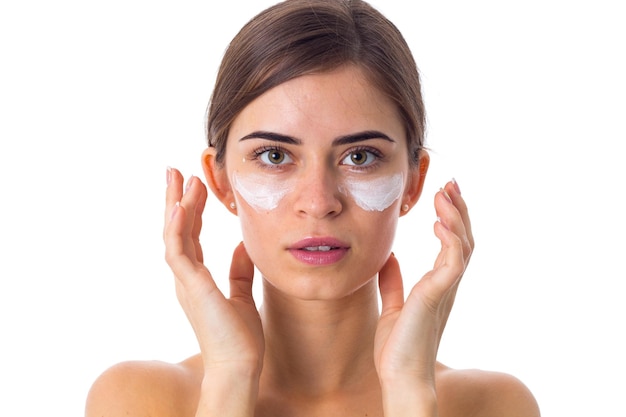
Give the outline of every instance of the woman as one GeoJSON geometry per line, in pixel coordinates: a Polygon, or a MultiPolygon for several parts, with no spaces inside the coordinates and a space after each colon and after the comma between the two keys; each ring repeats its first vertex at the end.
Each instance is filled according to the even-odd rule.
{"type": "Polygon", "coordinates": [[[407,45],[394,25],[363,1],[287,0],[259,14],[234,38],[223,59],[209,109],[207,127],[209,146],[201,156],[207,185],[228,210],[240,218],[244,241],[234,251],[230,273],[231,297],[222,295],[204,264],[199,238],[207,189],[196,176],[187,180],[175,169],[168,170],[164,235],[166,258],[176,278],[177,296],[197,336],[201,353],[178,364],[154,362],[127,362],[110,368],[94,383],[87,401],[87,416],[352,416],[537,416],[537,404],[522,382],[506,374],[449,369],[436,361],[438,345],[460,281],[474,246],[467,210],[456,181],[448,182],[435,197],[436,220],[433,231],[442,244],[433,269],[421,278],[405,299],[398,261],[391,251],[398,218],[408,213],[419,199],[429,163],[428,153],[423,149],[424,112],[417,69],[407,45]],[[252,297],[254,264],[263,276],[263,304],[258,310],[252,297]]]}

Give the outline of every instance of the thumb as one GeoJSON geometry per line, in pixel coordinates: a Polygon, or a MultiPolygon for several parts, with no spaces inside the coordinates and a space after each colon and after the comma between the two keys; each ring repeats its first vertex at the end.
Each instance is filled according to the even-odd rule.
{"type": "Polygon", "coordinates": [[[234,250],[231,263],[229,278],[230,284],[230,298],[240,298],[252,300],[252,285],[254,273],[254,265],[249,257],[244,245],[242,241],[234,250]]]}
{"type": "Polygon", "coordinates": [[[404,304],[404,295],[403,282],[399,264],[394,254],[392,253],[379,273],[379,287],[381,296],[382,306],[381,316],[400,310],[404,304]]]}

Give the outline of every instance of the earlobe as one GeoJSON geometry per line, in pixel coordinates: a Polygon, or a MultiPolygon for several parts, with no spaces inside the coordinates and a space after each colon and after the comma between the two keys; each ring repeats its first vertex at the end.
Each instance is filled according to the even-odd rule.
{"type": "Polygon", "coordinates": [[[203,151],[201,163],[208,186],[216,197],[228,208],[230,208],[230,204],[234,201],[234,197],[227,174],[225,166],[216,162],[216,149],[213,147],[208,147],[203,151]]]}
{"type": "Polygon", "coordinates": [[[429,154],[423,149],[420,151],[418,165],[413,167],[409,171],[409,176],[407,180],[407,187],[403,197],[401,215],[404,215],[409,212],[412,207],[417,203],[421,195],[429,165],[430,159],[429,154]]]}

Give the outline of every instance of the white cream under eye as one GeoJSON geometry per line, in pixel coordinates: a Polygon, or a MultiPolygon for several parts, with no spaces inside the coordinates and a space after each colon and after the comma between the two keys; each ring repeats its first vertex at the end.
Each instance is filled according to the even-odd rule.
{"type": "Polygon", "coordinates": [[[232,177],[233,187],[246,202],[257,211],[269,211],[275,209],[284,196],[293,189],[291,181],[273,181],[268,176],[255,174],[239,174],[235,172],[232,177]]]}
{"type": "MultiPolygon", "coordinates": [[[[338,186],[338,191],[352,198],[359,207],[366,211],[383,211],[389,207],[402,196],[404,185],[404,178],[401,172],[391,176],[381,177],[367,180],[360,178],[346,178],[338,186]]],[[[270,211],[275,209],[286,195],[294,190],[294,181],[279,181],[266,175],[252,174],[243,174],[235,172],[232,177],[233,187],[246,202],[257,211],[270,211]]]]}
{"type": "Polygon", "coordinates": [[[340,191],[349,194],[353,199],[357,205],[366,211],[383,211],[389,207],[402,196],[404,185],[404,179],[402,173],[398,173],[392,176],[382,177],[368,180],[347,178],[340,187],[340,191]]]}

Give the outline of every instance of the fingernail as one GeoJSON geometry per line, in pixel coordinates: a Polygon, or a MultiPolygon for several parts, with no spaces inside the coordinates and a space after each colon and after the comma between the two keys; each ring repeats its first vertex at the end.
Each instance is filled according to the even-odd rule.
{"type": "Polygon", "coordinates": [[[191,176],[188,180],[186,184],[185,191],[186,192],[187,192],[189,188],[190,188],[194,178],[194,176],[191,176]]]}
{"type": "Polygon", "coordinates": [[[452,178],[452,182],[455,190],[459,195],[461,195],[461,191],[459,186],[455,178],[452,178]]]}
{"type": "Polygon", "coordinates": [[[448,201],[448,202],[452,203],[452,200],[448,193],[446,192],[444,188],[440,188],[440,190],[445,197],[448,201]]]}
{"type": "Polygon", "coordinates": [[[171,167],[168,166],[166,170],[166,184],[169,185],[171,180],[171,167]]]}
{"type": "Polygon", "coordinates": [[[438,215],[437,219],[437,223],[438,221],[446,230],[450,230],[449,229],[446,224],[442,221],[440,217],[438,215]]]}

